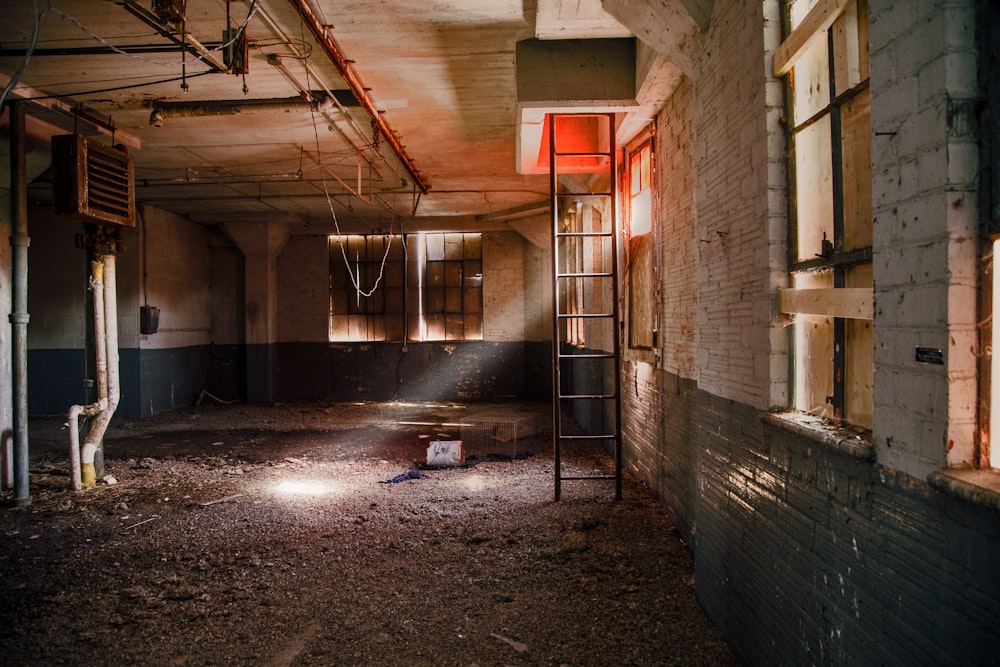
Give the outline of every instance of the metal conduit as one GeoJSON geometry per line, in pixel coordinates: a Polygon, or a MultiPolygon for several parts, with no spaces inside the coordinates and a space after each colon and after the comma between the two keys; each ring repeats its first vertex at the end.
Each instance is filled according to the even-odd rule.
{"type": "Polygon", "coordinates": [[[429,185],[406,152],[395,133],[382,114],[375,106],[368,91],[348,60],[343,54],[322,23],[305,0],[289,0],[322,49],[348,85],[386,141],[391,147],[422,193],[427,194],[429,185]]]}
{"type": "Polygon", "coordinates": [[[27,310],[27,290],[28,248],[29,244],[27,212],[26,140],[25,122],[26,112],[23,102],[12,101],[7,103],[10,111],[10,147],[13,232],[10,238],[12,249],[12,306],[9,318],[12,326],[13,405],[14,503],[21,506],[30,504],[28,464],[27,349],[27,328],[29,317],[27,310]]]}

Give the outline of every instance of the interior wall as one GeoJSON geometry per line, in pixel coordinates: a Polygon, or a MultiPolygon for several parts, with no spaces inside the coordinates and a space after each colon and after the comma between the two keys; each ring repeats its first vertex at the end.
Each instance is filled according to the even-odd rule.
{"type": "Polygon", "coordinates": [[[28,413],[46,415],[65,414],[71,405],[89,403],[87,388],[84,383],[86,375],[86,299],[88,274],[86,252],[75,247],[74,236],[84,231],[80,223],[56,216],[49,209],[31,208],[29,212],[28,290],[28,413]]]}
{"type": "Polygon", "coordinates": [[[523,397],[547,400],[551,383],[550,343],[535,337],[544,330],[534,288],[545,277],[532,274],[542,266],[529,241],[515,232],[492,232],[483,234],[483,267],[484,341],[329,343],[329,256],[327,236],[292,235],[278,258],[278,331],[276,379],[278,400],[443,400],[476,400],[523,397]],[[526,298],[527,285],[531,285],[531,299],[526,298]]]}
{"type": "MultiPolygon", "coordinates": [[[[116,257],[121,397],[117,414],[122,417],[145,416],[193,404],[207,384],[211,339],[210,256],[205,229],[172,214],[146,207],[134,228],[123,229],[123,247],[116,257]],[[140,306],[149,304],[161,309],[157,333],[140,333],[140,306]]],[[[29,233],[32,237],[29,258],[29,413],[37,415],[64,414],[72,404],[87,404],[92,398],[86,356],[87,326],[92,317],[87,304],[87,252],[76,247],[74,237],[83,231],[82,223],[52,214],[49,208],[30,210],[29,233]]]]}
{"type": "Polygon", "coordinates": [[[159,309],[159,325],[156,333],[138,335],[140,413],[145,416],[194,404],[208,384],[212,337],[211,292],[211,255],[206,228],[173,214],[146,206],[139,225],[136,269],[142,271],[130,285],[134,305],[125,312],[130,324],[120,328],[138,331],[139,305],[150,305],[159,309]]]}
{"type": "Polygon", "coordinates": [[[775,304],[784,261],[785,205],[784,142],[775,119],[782,83],[771,77],[770,56],[780,42],[779,1],[715,0],[709,29],[701,37],[701,59],[657,117],[662,328],[655,363],[627,349],[622,357],[625,464],[661,498],[694,551],[697,598],[746,664],[984,664],[1000,641],[1000,527],[995,508],[931,488],[925,475],[944,464],[948,430],[968,423],[952,385],[965,382],[964,355],[975,346],[966,341],[966,262],[968,202],[961,177],[958,192],[948,191],[967,163],[967,137],[945,123],[964,107],[950,100],[961,76],[947,75],[946,62],[969,63],[962,41],[972,36],[971,3],[910,4],[871,0],[873,129],[878,133],[883,112],[899,120],[873,143],[877,236],[875,252],[876,328],[885,325],[876,354],[876,415],[872,449],[842,448],[816,430],[793,428],[769,415],[787,399],[787,350],[775,304]],[[957,373],[913,365],[913,345],[932,344],[951,329],[959,335],[940,346],[958,360],[957,373]],[[913,114],[918,89],[928,113],[913,114]],[[915,149],[913,160],[900,159],[908,145],[915,149]],[[939,398],[929,403],[921,397],[930,390],[939,398]],[[684,329],[694,313],[694,332],[684,329]],[[939,148],[916,150],[928,141],[939,148]]]}

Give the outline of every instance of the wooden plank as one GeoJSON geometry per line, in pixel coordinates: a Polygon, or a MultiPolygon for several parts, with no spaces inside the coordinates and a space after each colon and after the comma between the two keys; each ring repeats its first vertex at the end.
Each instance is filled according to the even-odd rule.
{"type": "Polygon", "coordinates": [[[783,76],[789,72],[797,59],[808,46],[812,39],[824,33],[834,22],[852,0],[819,0],[802,21],[782,43],[775,52],[772,61],[773,74],[777,77],[783,76]]]}
{"type": "Polygon", "coordinates": [[[781,313],[797,313],[854,319],[873,320],[873,290],[869,288],[826,288],[822,289],[779,289],[779,308],[781,313]]]}
{"type": "Polygon", "coordinates": [[[842,143],[841,147],[843,180],[844,228],[843,250],[847,252],[871,246],[873,241],[872,202],[872,183],[870,90],[864,90],[841,108],[842,143]]]}

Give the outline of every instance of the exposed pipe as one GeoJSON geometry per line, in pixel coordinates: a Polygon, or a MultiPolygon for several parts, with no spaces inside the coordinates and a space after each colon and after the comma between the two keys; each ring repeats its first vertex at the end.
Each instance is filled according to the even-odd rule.
{"type": "Polygon", "coordinates": [[[83,487],[88,488],[96,485],[97,470],[95,463],[96,454],[102,446],[103,438],[111,419],[115,412],[120,398],[118,338],[116,288],[116,256],[112,253],[98,255],[103,263],[104,281],[103,291],[104,305],[104,320],[107,378],[107,401],[105,407],[98,412],[82,446],[81,453],[81,482],[83,487]]]}
{"type": "Polygon", "coordinates": [[[15,505],[23,506],[31,503],[28,468],[27,377],[27,328],[29,317],[27,310],[27,282],[29,236],[27,214],[26,139],[25,123],[26,113],[23,102],[12,101],[7,104],[10,112],[11,199],[12,203],[13,233],[10,238],[12,249],[12,306],[9,318],[12,326],[13,404],[14,500],[15,505]]]}
{"type": "Polygon", "coordinates": [[[71,477],[73,488],[78,491],[85,487],[82,478],[81,455],[79,437],[79,417],[92,417],[107,408],[108,402],[107,335],[103,270],[105,265],[101,259],[91,262],[90,288],[93,294],[93,310],[95,338],[95,361],[97,376],[98,401],[87,406],[74,405],[69,408],[67,425],[70,436],[71,477]]]}
{"type": "MultiPolygon", "coordinates": [[[[338,114],[336,118],[332,117],[332,113],[320,112],[331,128],[349,144],[359,151],[362,146],[368,147],[369,140],[365,133],[348,111],[345,105],[338,100],[335,93],[324,81],[324,77],[311,63],[306,54],[264,9],[258,6],[257,14],[292,54],[298,60],[302,63],[307,75],[319,85],[326,94],[327,98],[332,101],[338,114]],[[343,120],[354,132],[361,142],[361,146],[357,144],[339,127],[338,120],[343,120]]],[[[393,172],[393,176],[398,178],[396,171],[385,158],[376,152],[378,160],[393,172]]],[[[309,91],[293,81],[289,81],[301,94],[309,91]]],[[[376,161],[366,158],[366,162],[378,172],[376,161]]],[[[290,75],[288,68],[277,68],[288,78],[287,71],[290,75]]],[[[267,61],[272,64],[271,55],[267,61]]]]}
{"type": "Polygon", "coordinates": [[[383,115],[376,107],[367,89],[354,69],[351,63],[343,54],[322,23],[305,0],[289,0],[322,49],[348,85],[379,131],[382,138],[387,141],[420,190],[425,194],[429,191],[429,185],[424,177],[416,167],[383,115]]]}
{"type": "Polygon", "coordinates": [[[154,113],[158,111],[161,118],[213,116],[260,112],[282,112],[291,108],[300,107],[307,109],[319,103],[311,100],[307,100],[300,96],[286,98],[274,98],[250,100],[184,101],[158,101],[152,105],[154,113]]]}

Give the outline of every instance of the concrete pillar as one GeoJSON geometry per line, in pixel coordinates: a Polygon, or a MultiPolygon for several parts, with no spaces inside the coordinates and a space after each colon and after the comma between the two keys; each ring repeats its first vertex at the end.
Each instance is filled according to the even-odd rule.
{"type": "Polygon", "coordinates": [[[227,234],[243,253],[245,265],[245,305],[247,398],[251,401],[274,401],[274,345],[277,341],[278,284],[277,279],[277,259],[289,238],[288,226],[281,223],[242,222],[228,222],[223,226],[227,234]]]}

